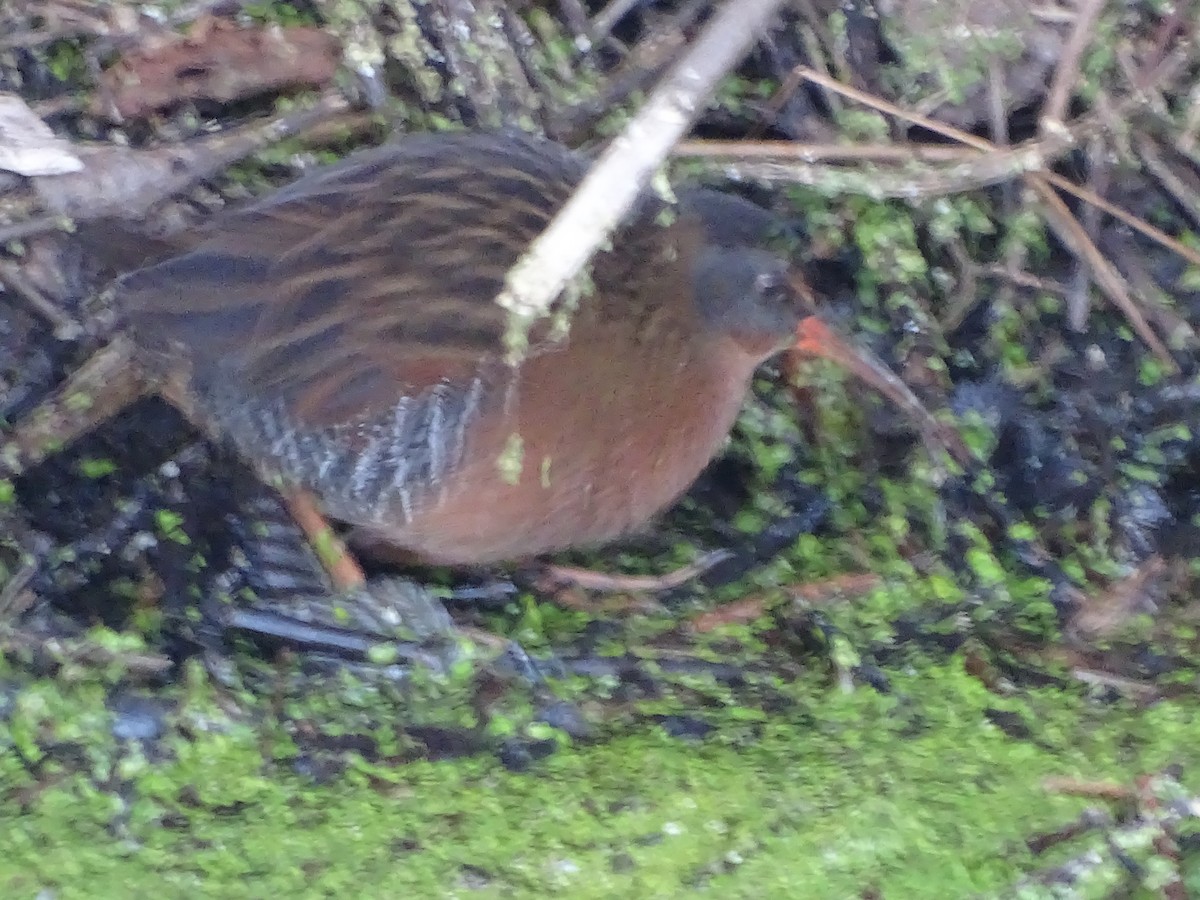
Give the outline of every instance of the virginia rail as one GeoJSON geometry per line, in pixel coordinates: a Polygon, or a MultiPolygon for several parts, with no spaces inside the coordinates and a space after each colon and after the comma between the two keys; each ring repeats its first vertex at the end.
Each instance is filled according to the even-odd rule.
{"type": "Polygon", "coordinates": [[[744,200],[702,189],[681,193],[676,207],[649,193],[592,266],[565,336],[547,320],[530,337],[530,350],[519,365],[505,361],[506,312],[493,302],[509,269],[560,208],[587,170],[585,158],[545,140],[507,135],[438,134],[415,137],[352,156],[220,219],[185,252],[122,278],[116,296],[137,343],[173,374],[184,360],[196,409],[261,469],[316,496],[326,512],[430,563],[479,564],[605,541],[642,524],[684,491],[725,441],[756,367],[788,346],[835,359],[894,397],[895,376],[842,342],[816,319],[806,289],[782,259],[763,248],[779,225],[774,215],[744,200]]]}

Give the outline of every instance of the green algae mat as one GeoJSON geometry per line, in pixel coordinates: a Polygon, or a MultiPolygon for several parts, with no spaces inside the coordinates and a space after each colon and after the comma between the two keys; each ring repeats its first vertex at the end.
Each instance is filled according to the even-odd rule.
{"type": "MultiPolygon", "coordinates": [[[[807,687],[810,699],[779,715],[728,719],[702,739],[680,739],[653,727],[592,744],[563,747],[521,772],[511,772],[489,755],[391,765],[361,761],[323,783],[299,774],[287,741],[265,739],[263,728],[228,717],[199,694],[180,703],[169,762],[149,760],[131,744],[89,747],[82,730],[104,725],[104,702],[91,690],[48,692],[33,686],[10,695],[2,773],[4,828],[0,833],[0,889],[5,897],[298,897],[471,896],[671,897],[697,892],[724,897],[901,897],[1017,896],[1023,878],[1069,861],[1111,856],[1109,829],[1079,836],[1037,855],[1037,837],[1056,833],[1103,802],[1048,788],[1047,780],[1133,785],[1136,776],[1175,766],[1194,787],[1200,727],[1194,698],[1148,704],[1053,686],[1001,697],[985,688],[958,656],[891,676],[890,691],[807,687]],[[58,730],[53,751],[34,752],[24,729],[58,730]],[[78,733],[61,724],[74,716],[78,733]]],[[[1065,896],[1104,896],[1129,877],[1119,864],[1099,862],[1065,896]]],[[[1131,842],[1124,850],[1133,859],[1148,852],[1131,842]]],[[[1027,884],[1020,896],[1053,896],[1027,884]]],[[[1146,884],[1154,867],[1143,859],[1146,884]]]]}

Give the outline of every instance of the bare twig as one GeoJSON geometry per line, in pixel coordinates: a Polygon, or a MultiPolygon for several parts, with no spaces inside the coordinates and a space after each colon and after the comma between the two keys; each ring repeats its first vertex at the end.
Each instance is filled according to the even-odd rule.
{"type": "Polygon", "coordinates": [[[625,54],[619,66],[607,74],[596,96],[574,105],[565,116],[565,128],[558,136],[566,143],[572,144],[593,137],[596,121],[627,102],[635,92],[643,92],[655,83],[664,71],[686,48],[688,32],[711,3],[707,0],[688,0],[650,30],[625,54]]]}
{"type": "Polygon", "coordinates": [[[992,59],[988,66],[987,96],[988,118],[991,138],[994,144],[1005,147],[1011,145],[1008,117],[1006,111],[1006,90],[1004,68],[998,59],[992,59]]]}
{"type": "Polygon", "coordinates": [[[1200,192],[1174,171],[1164,158],[1156,142],[1144,135],[1135,135],[1134,145],[1144,167],[1177,202],[1196,227],[1200,227],[1200,192]]]}
{"type": "MultiPolygon", "coordinates": [[[[1040,142],[1032,142],[1007,150],[997,149],[984,155],[967,147],[940,147],[933,157],[941,156],[949,162],[936,165],[920,151],[908,150],[909,145],[895,144],[896,155],[891,160],[883,151],[885,147],[866,147],[856,156],[849,144],[841,154],[830,153],[822,162],[816,154],[811,160],[803,152],[807,145],[799,145],[800,153],[785,152],[774,157],[764,153],[741,158],[733,150],[727,157],[715,152],[703,152],[695,157],[714,161],[724,173],[740,179],[811,186],[832,194],[855,193],[877,198],[913,199],[958,193],[1004,182],[1026,173],[1044,171],[1047,161],[1071,148],[1071,142],[1057,135],[1043,147],[1040,142]],[[831,161],[840,159],[877,163],[873,168],[843,165],[831,161]]],[[[679,155],[693,157],[690,144],[686,150],[681,144],[679,155]]]]}
{"type": "Polygon", "coordinates": [[[1111,203],[1088,188],[1074,184],[1053,173],[1044,173],[1045,180],[1055,187],[1098,209],[1174,253],[1194,265],[1200,265],[1200,252],[1168,235],[1144,220],[1111,203]]]}
{"type": "Polygon", "coordinates": [[[19,266],[5,262],[0,264],[0,281],[6,289],[22,299],[30,308],[53,327],[56,337],[62,340],[72,340],[78,338],[83,332],[82,327],[70,316],[51,301],[24,275],[19,266]]]}
{"type": "Polygon", "coordinates": [[[636,115],[606,149],[565,206],[510,271],[496,302],[510,311],[510,359],[519,360],[528,326],[547,310],[616,227],[699,111],[721,77],[732,69],[774,15],[783,0],[729,0],[710,20],[689,52],[665,76],[636,115]]]}
{"type": "Polygon", "coordinates": [[[1087,263],[1096,281],[1114,304],[1125,316],[1141,338],[1162,361],[1174,371],[1178,368],[1168,350],[1155,333],[1131,295],[1124,279],[1116,268],[1103,255],[1062,199],[1045,181],[1030,178],[1030,186],[1042,202],[1042,209],[1048,224],[1064,244],[1087,263]]]}
{"type": "Polygon", "coordinates": [[[587,35],[589,25],[587,11],[580,0],[559,0],[559,7],[567,24],[577,38],[587,35]]]}
{"type": "Polygon", "coordinates": [[[690,582],[715,566],[731,558],[732,552],[725,550],[717,550],[704,555],[695,561],[663,575],[613,575],[575,567],[552,565],[546,566],[537,580],[540,589],[548,591],[565,586],[571,586],[587,590],[606,592],[636,592],[655,593],[674,589],[690,582]]]}
{"type": "Polygon", "coordinates": [[[165,655],[148,652],[139,653],[114,650],[86,637],[76,638],[58,638],[45,636],[29,630],[6,625],[0,628],[0,654],[8,656],[18,653],[46,653],[49,658],[58,663],[70,663],[105,668],[118,664],[131,676],[146,678],[158,677],[171,670],[174,664],[165,655]]]}
{"type": "Polygon", "coordinates": [[[295,135],[349,108],[346,100],[338,94],[330,93],[323,96],[311,107],[288,114],[276,120],[214,135],[182,145],[154,151],[123,150],[111,147],[80,147],[77,152],[86,165],[82,173],[35,180],[36,189],[48,207],[76,218],[115,216],[127,218],[139,215],[159,200],[186,189],[222,170],[228,165],[286,137],[295,135]]]}
{"type": "Polygon", "coordinates": [[[148,382],[135,360],[135,349],[127,338],[121,337],[91,357],[51,399],[41,404],[32,415],[7,434],[0,448],[0,477],[18,474],[41,461],[56,450],[121,411],[148,390],[148,382]]]}
{"type": "Polygon", "coordinates": [[[493,0],[424,0],[420,4],[438,25],[436,42],[442,63],[450,74],[452,90],[460,91],[482,127],[489,128],[513,127],[527,121],[540,122],[543,111],[543,98],[534,90],[514,43],[504,28],[498,25],[507,4],[493,0]]]}
{"type": "Polygon", "coordinates": [[[56,213],[34,216],[15,223],[0,226],[0,245],[57,230],[68,230],[71,226],[71,221],[69,217],[56,213]]]}
{"type": "MultiPolygon", "coordinates": [[[[1097,115],[1088,116],[1061,133],[1019,145],[1009,150],[1001,150],[985,139],[908,110],[805,67],[798,67],[805,78],[880,111],[900,118],[986,153],[977,161],[964,162],[950,171],[962,171],[962,179],[946,176],[943,183],[965,183],[972,178],[971,186],[995,183],[1017,174],[1034,172],[1058,189],[1094,206],[1195,265],[1200,265],[1200,253],[1139,218],[1116,206],[1093,192],[1047,170],[1049,160],[1077,146],[1080,139],[1103,131],[1105,119],[1097,115]]],[[[1168,56],[1143,82],[1150,83],[1170,79],[1186,67],[1191,57],[1187,47],[1168,56]]],[[[1109,114],[1127,115],[1147,101],[1143,95],[1134,95],[1124,99],[1113,107],[1109,114]]],[[[908,178],[909,192],[884,193],[888,185],[885,179],[871,174],[877,185],[876,190],[865,192],[875,196],[913,196],[908,178]]]]}
{"type": "Polygon", "coordinates": [[[1082,0],[1078,4],[1073,28],[1060,56],[1047,96],[1042,106],[1039,122],[1040,133],[1044,135],[1063,128],[1063,120],[1072,88],[1078,75],[1081,57],[1091,40],[1096,23],[1105,4],[1105,0],[1082,0]]]}
{"type": "MultiPolygon", "coordinates": [[[[36,596],[27,588],[40,569],[32,554],[16,571],[8,573],[8,579],[0,588],[0,629],[15,621],[36,602],[36,596]]],[[[6,518],[4,522],[5,526],[9,526],[11,522],[6,518]]]]}
{"type": "MultiPolygon", "coordinates": [[[[1176,371],[1178,367],[1165,346],[1153,331],[1128,293],[1120,276],[1093,244],[1064,203],[1051,187],[1070,185],[1069,191],[1079,196],[1080,188],[1050,173],[1042,174],[1026,173],[1023,177],[1041,200],[1051,225],[1068,246],[1090,263],[1097,282],[1113,302],[1126,316],[1141,338],[1171,371],[1176,371]]],[[[804,77],[881,111],[901,118],[986,152],[996,150],[991,142],[925,116],[913,113],[887,101],[840,83],[819,72],[801,67],[804,77]]],[[[1182,256],[1189,259],[1192,254],[1178,242],[1163,234],[1172,244],[1179,244],[1182,256]]],[[[1155,70],[1162,73],[1166,62],[1155,70]]]]}
{"type": "MultiPolygon", "coordinates": [[[[935,149],[924,144],[905,157],[905,145],[896,145],[894,161],[908,161],[905,171],[861,170],[828,164],[827,160],[863,158],[883,164],[890,161],[884,147],[846,148],[839,153],[834,145],[751,144],[743,154],[734,142],[681,142],[675,155],[690,158],[719,159],[722,171],[740,178],[808,185],[835,193],[851,192],[879,198],[892,197],[908,199],[959,192],[999,183],[1022,174],[1037,173],[1055,187],[1115,218],[1194,265],[1200,266],[1200,252],[1090,191],[1048,170],[1049,162],[1078,146],[1083,139],[1103,132],[1112,116],[1126,116],[1148,100],[1140,94],[1125,98],[1104,116],[1094,113],[1041,138],[1002,150],[984,139],[904,109],[805,68],[803,75],[866,105],[907,120],[967,145],[961,148],[943,147],[935,149]],[[935,161],[939,152],[961,153],[952,164],[913,171],[913,167],[935,161]]],[[[1152,80],[1169,79],[1187,63],[1187,53],[1176,53],[1156,69],[1152,80]]]]}
{"type": "Polygon", "coordinates": [[[1083,684],[1107,689],[1147,703],[1162,697],[1162,690],[1159,686],[1135,679],[1107,672],[1075,666],[1069,670],[1071,677],[1083,684]]]}
{"type": "Polygon", "coordinates": [[[684,140],[675,147],[672,155],[677,158],[736,160],[768,159],[773,160],[798,160],[811,163],[827,161],[923,162],[940,162],[979,158],[979,154],[971,148],[938,144],[809,144],[786,141],[684,140]]]}
{"type": "Polygon", "coordinates": [[[637,5],[638,0],[611,0],[592,20],[589,31],[589,36],[592,43],[596,44],[606,39],[611,33],[616,24],[637,5]]]}

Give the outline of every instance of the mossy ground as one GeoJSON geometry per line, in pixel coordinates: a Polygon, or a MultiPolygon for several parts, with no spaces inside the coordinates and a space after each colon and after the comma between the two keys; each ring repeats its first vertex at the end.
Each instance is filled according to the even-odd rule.
{"type": "MultiPolygon", "coordinates": [[[[822,436],[795,471],[788,470],[798,417],[753,400],[742,419],[742,446],[766,484],[782,471],[819,484],[835,503],[826,531],[799,537],[786,553],[725,593],[758,592],[775,614],[699,637],[680,631],[681,610],[627,620],[606,639],[613,654],[684,646],[690,657],[745,666],[745,683],[733,688],[700,674],[661,675],[655,696],[617,703],[605,681],[571,678],[555,688],[599,721],[596,740],[569,744],[522,772],[510,771],[487,750],[446,761],[414,759],[399,722],[478,729],[490,738],[551,733],[533,721],[529,698],[515,689],[481,716],[463,684],[423,684],[392,692],[337,679],[309,690],[282,677],[278,694],[260,674],[252,692],[216,686],[197,664],[154,696],[171,706],[166,737],[143,746],[113,738],[112,692],[124,673],[64,667],[56,680],[31,680],[27,668],[6,672],[8,706],[0,726],[0,816],[15,825],[0,832],[0,891],[17,898],[52,888],[58,897],[154,896],[475,896],[670,897],[702,888],[722,896],[845,898],[874,889],[887,898],[1005,893],[1025,874],[1106,846],[1099,831],[1034,857],[1025,841],[1064,828],[1096,801],[1056,795],[1042,786],[1050,775],[1131,785],[1138,776],[1177,764],[1195,790],[1200,729],[1195,693],[1142,706],[1112,691],[1088,689],[1065,671],[990,642],[1001,633],[1050,649],[1059,644],[1043,580],[1032,577],[966,519],[938,529],[941,502],[922,449],[911,450],[906,474],[885,476],[864,467],[865,409],[824,369],[811,372],[822,436]],[[787,595],[788,582],[822,578],[866,570],[881,580],[865,594],[819,609],[827,644],[822,653],[803,648],[786,627],[807,615],[787,595]],[[302,728],[371,749],[337,753],[345,769],[315,780],[304,776],[302,728]],[[708,732],[700,739],[672,737],[654,718],[674,714],[701,719],[708,732]],[[946,530],[970,537],[960,566],[946,549],[946,530]],[[1018,683],[979,677],[978,657],[996,663],[1018,683]],[[850,679],[861,663],[881,677],[850,679]]],[[[488,621],[534,649],[567,648],[595,617],[524,599],[488,621]]],[[[752,531],[781,511],[764,489],[738,517],[752,531]]],[[[1103,896],[1123,874],[1116,864],[1097,868],[1095,883],[1074,896],[1103,896]]]]}
{"type": "MultiPolygon", "coordinates": [[[[119,896],[477,896],[670,897],[701,886],[720,896],[851,897],[872,886],[888,898],[959,896],[1011,887],[1020,872],[1055,861],[1034,858],[1024,846],[1031,834],[1053,831],[1077,817],[1089,801],[1046,793],[1040,784],[1047,775],[1120,781],[1176,763],[1195,773],[1200,724],[1195,701],[1163,702],[1147,709],[1052,686],[998,701],[954,657],[892,673],[892,692],[830,690],[822,678],[803,679],[796,692],[806,698],[790,713],[753,724],[725,721],[703,742],[680,741],[653,729],[553,755],[530,772],[512,773],[489,759],[412,763],[397,767],[362,764],[331,784],[318,786],[264,760],[260,728],[226,723],[177,743],[175,763],[148,765],[126,755],[121,796],[97,789],[92,774],[29,777],[10,748],[4,767],[6,827],[0,835],[0,883],[7,897],[31,897],[48,888],[61,898],[119,896]],[[984,712],[1002,707],[1033,726],[1029,738],[1013,737],[988,722],[984,712]]],[[[77,716],[95,715],[97,698],[85,691],[62,699],[77,716]]],[[[1078,842],[1061,852],[1079,854],[1078,842]]]]}

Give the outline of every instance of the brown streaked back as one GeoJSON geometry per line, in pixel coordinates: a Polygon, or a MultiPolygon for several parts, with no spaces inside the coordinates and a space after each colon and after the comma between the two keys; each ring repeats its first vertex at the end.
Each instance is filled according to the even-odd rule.
{"type": "Polygon", "coordinates": [[[441,382],[461,382],[473,377],[481,361],[499,358],[506,313],[492,302],[509,268],[560,207],[587,169],[581,157],[557,145],[532,137],[464,134],[418,136],[362,153],[309,176],[207,227],[208,237],[189,252],[125,276],[120,285],[120,306],[140,343],[157,350],[180,344],[191,360],[195,383],[202,393],[210,380],[256,397],[278,399],[297,422],[321,428],[390,408],[398,395],[415,394],[441,382]]]}

